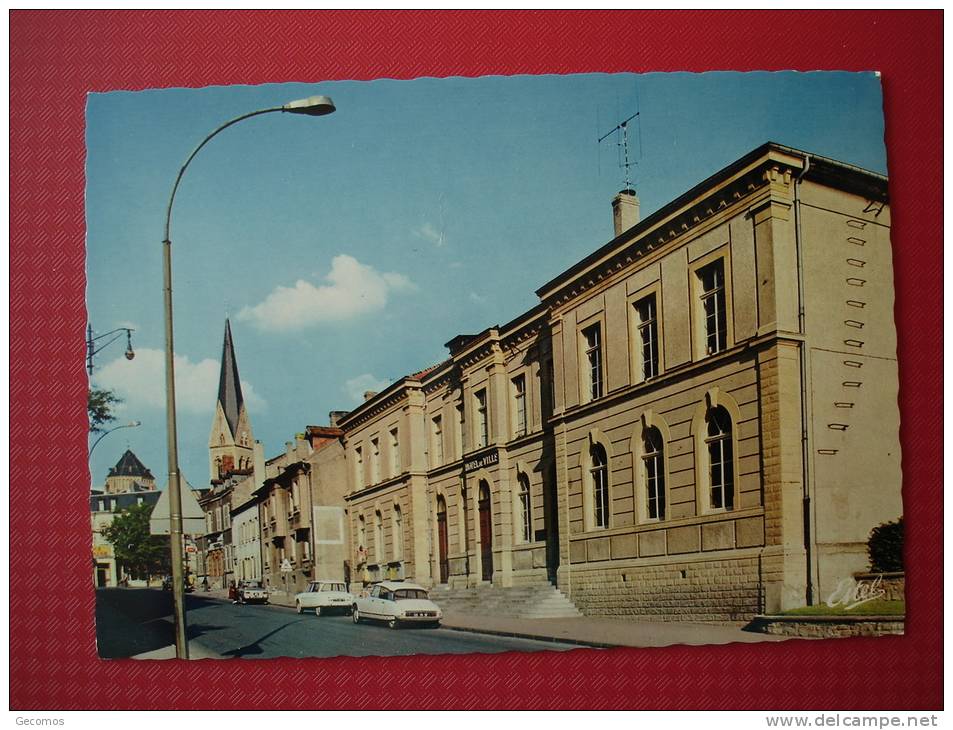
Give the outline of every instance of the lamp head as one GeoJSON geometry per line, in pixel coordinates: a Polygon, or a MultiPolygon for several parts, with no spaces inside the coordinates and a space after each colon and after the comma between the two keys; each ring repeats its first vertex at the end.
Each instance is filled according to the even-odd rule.
{"type": "Polygon", "coordinates": [[[125,358],[130,361],[134,359],[135,355],[134,351],[130,348],[128,348],[125,352],[125,358]]]}
{"type": "Polygon", "coordinates": [[[332,113],[336,110],[335,106],[330,97],[320,95],[289,102],[283,106],[282,110],[286,112],[314,116],[320,116],[332,113]]]}

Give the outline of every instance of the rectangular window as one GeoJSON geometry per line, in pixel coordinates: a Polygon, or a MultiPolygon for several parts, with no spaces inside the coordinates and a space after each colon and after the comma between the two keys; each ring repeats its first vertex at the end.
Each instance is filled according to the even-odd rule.
{"type": "Polygon", "coordinates": [[[443,444],[442,421],[441,416],[435,416],[432,420],[432,447],[431,451],[432,455],[432,467],[436,467],[442,465],[444,461],[443,444]]]}
{"type": "Polygon", "coordinates": [[[361,447],[356,447],[354,452],[355,454],[355,488],[359,489],[364,486],[364,479],[363,456],[361,447]]]}
{"type": "Polygon", "coordinates": [[[393,476],[401,473],[401,464],[398,433],[398,429],[396,428],[390,431],[391,447],[391,462],[393,476]]]}
{"type": "Polygon", "coordinates": [[[375,438],[371,440],[371,485],[380,482],[380,450],[379,439],[375,438]]]}
{"type": "Polygon", "coordinates": [[[481,448],[487,446],[489,442],[487,405],[487,393],[485,389],[475,392],[477,427],[476,435],[477,441],[476,448],[481,448]]]}
{"type": "Polygon", "coordinates": [[[659,356],[656,300],[655,293],[638,301],[635,305],[638,317],[638,338],[639,356],[642,380],[647,380],[658,375],[658,366],[659,356]]]}
{"type": "Polygon", "coordinates": [[[461,457],[468,449],[468,440],[466,434],[465,410],[462,403],[456,406],[457,416],[457,423],[456,444],[458,451],[456,456],[461,457]]]}
{"type": "Polygon", "coordinates": [[[600,325],[595,324],[582,331],[584,342],[584,364],[586,368],[586,382],[588,386],[588,392],[589,400],[594,400],[603,396],[602,362],[602,343],[600,325]]]}
{"type": "Polygon", "coordinates": [[[514,436],[519,437],[527,434],[526,386],[525,375],[520,375],[512,380],[513,394],[515,407],[514,412],[515,421],[514,426],[514,436]]]}
{"type": "Polygon", "coordinates": [[[698,270],[697,275],[701,284],[701,299],[704,324],[704,330],[706,354],[710,356],[727,348],[727,324],[724,259],[720,259],[698,270]]]}

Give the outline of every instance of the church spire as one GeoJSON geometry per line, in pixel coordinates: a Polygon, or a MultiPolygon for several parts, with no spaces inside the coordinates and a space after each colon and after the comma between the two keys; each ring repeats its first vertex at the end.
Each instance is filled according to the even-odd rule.
{"type": "Polygon", "coordinates": [[[230,429],[232,438],[237,440],[239,419],[243,404],[243,398],[229,320],[226,319],[218,396],[218,400],[230,429]]]}
{"type": "Polygon", "coordinates": [[[241,388],[230,323],[226,317],[218,395],[209,440],[209,456],[210,478],[213,482],[225,478],[232,473],[249,469],[252,463],[254,439],[241,388]]]}

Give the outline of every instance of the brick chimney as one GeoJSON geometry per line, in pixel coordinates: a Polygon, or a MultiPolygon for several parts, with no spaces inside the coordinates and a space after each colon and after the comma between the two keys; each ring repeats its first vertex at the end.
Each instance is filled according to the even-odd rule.
{"type": "Polygon", "coordinates": [[[363,395],[364,399],[365,402],[371,399],[377,395],[377,391],[365,391],[363,395]]]}
{"type": "Polygon", "coordinates": [[[640,204],[637,196],[635,190],[631,189],[621,190],[613,199],[612,203],[614,232],[617,237],[637,224],[640,219],[640,204]]]}
{"type": "Polygon", "coordinates": [[[338,426],[339,421],[347,415],[349,411],[341,411],[337,410],[329,412],[329,423],[330,427],[335,428],[338,426]]]}

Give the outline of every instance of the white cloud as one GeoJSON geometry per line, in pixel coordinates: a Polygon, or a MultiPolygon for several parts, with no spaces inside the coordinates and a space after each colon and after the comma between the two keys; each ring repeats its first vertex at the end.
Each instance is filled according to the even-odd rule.
{"type": "Polygon", "coordinates": [[[431,223],[426,223],[413,231],[414,235],[418,237],[429,241],[437,247],[442,247],[445,243],[444,233],[442,229],[438,231],[431,223]]]}
{"type": "Polygon", "coordinates": [[[352,402],[359,403],[364,401],[364,392],[369,391],[379,392],[388,386],[391,382],[384,380],[380,380],[368,372],[350,379],[346,381],[342,389],[351,400],[352,402]]]}
{"type": "MultiPolygon", "coordinates": [[[[135,360],[127,361],[123,356],[95,370],[94,378],[97,385],[114,391],[124,400],[120,410],[135,418],[137,409],[146,408],[165,409],[165,363],[163,350],[145,348],[136,350],[135,360]]],[[[194,364],[187,356],[175,355],[175,362],[177,410],[192,413],[208,413],[212,411],[217,397],[220,363],[208,358],[194,364]]],[[[267,408],[267,403],[254,389],[251,384],[243,380],[241,386],[247,408],[253,412],[261,412],[267,408]]]]}
{"type": "Polygon", "coordinates": [[[278,285],[260,304],[245,307],[238,313],[237,320],[250,322],[260,330],[291,331],[328,322],[342,321],[363,314],[380,310],[385,307],[391,294],[414,291],[418,288],[405,276],[398,273],[381,273],[346,254],[340,254],[333,259],[331,270],[325,278],[328,283],[319,287],[305,280],[298,280],[292,287],[278,285]]]}

